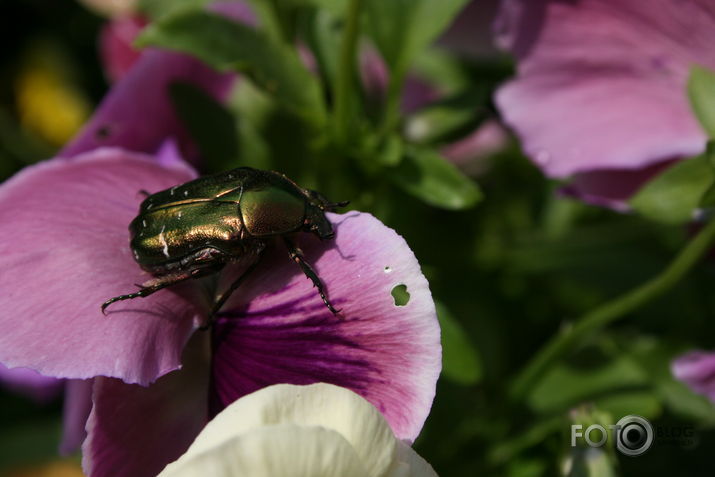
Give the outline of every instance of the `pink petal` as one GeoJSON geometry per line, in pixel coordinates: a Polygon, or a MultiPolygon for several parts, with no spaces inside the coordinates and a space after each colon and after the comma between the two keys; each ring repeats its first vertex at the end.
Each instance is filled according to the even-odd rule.
{"type": "Polygon", "coordinates": [[[208,420],[207,406],[208,372],[209,363],[208,334],[204,333],[192,339],[184,354],[184,368],[162,377],[149,387],[127,384],[115,379],[96,378],[92,398],[94,405],[87,424],[88,437],[82,447],[84,471],[88,477],[154,477],[169,463],[175,460],[185,452],[208,420]]]}
{"type": "Polygon", "coordinates": [[[169,93],[169,86],[175,82],[189,83],[204,90],[219,100],[228,92],[234,78],[232,74],[220,74],[210,69],[202,63],[188,56],[172,52],[157,50],[147,50],[124,77],[112,89],[104,99],[90,120],[76,137],[59,153],[63,157],[69,157],[101,147],[115,146],[138,152],[154,153],[167,138],[178,138],[184,153],[192,157],[198,154],[185,129],[176,115],[169,93]]]}
{"type": "Polygon", "coordinates": [[[548,176],[561,177],[597,169],[637,169],[671,158],[698,154],[704,148],[705,136],[690,110],[685,90],[688,69],[695,63],[715,67],[715,55],[711,47],[715,39],[715,3],[705,0],[585,0],[577,2],[538,0],[506,0],[498,24],[500,43],[518,56],[517,78],[497,91],[496,100],[505,120],[522,138],[524,149],[548,176]]]}
{"type": "Polygon", "coordinates": [[[29,368],[18,368],[10,369],[0,364],[0,386],[12,391],[26,396],[41,404],[52,400],[59,396],[63,388],[64,382],[55,378],[44,376],[29,368]]]}
{"type": "Polygon", "coordinates": [[[92,407],[91,397],[93,384],[93,380],[68,380],[65,389],[65,396],[63,414],[63,419],[62,438],[59,449],[61,454],[66,455],[74,452],[79,449],[86,436],[85,426],[90,414],[92,407]]]}
{"type": "Polygon", "coordinates": [[[564,194],[578,198],[589,204],[607,207],[620,211],[625,211],[629,210],[628,200],[647,182],[672,165],[674,161],[664,161],[640,169],[630,170],[606,169],[577,174],[569,184],[560,190],[564,194]]]}
{"type": "Polygon", "coordinates": [[[103,375],[146,384],[179,366],[180,352],[193,329],[194,312],[188,301],[168,289],[146,298],[117,303],[103,317],[99,306],[109,298],[135,290],[134,283],[141,283],[149,277],[134,261],[129,245],[128,225],[137,213],[142,197],[139,190],[158,191],[191,179],[194,173],[186,166],[170,169],[156,164],[153,158],[116,149],[102,149],[67,161],[48,161],[25,169],[0,186],[0,263],[4,272],[0,275],[0,323],[4,331],[0,335],[0,362],[9,367],[29,367],[47,376],[82,379],[103,375]]]}
{"type": "Polygon", "coordinates": [[[141,55],[141,51],[133,46],[134,41],[147,22],[144,17],[134,16],[120,17],[104,24],[100,33],[99,41],[100,55],[106,75],[111,82],[115,82],[121,79],[131,68],[141,55]]]}
{"type": "Polygon", "coordinates": [[[672,364],[672,371],[674,376],[685,383],[696,392],[705,395],[715,402],[715,352],[694,351],[677,358],[672,364]]]}
{"type": "Polygon", "coordinates": [[[265,386],[278,383],[304,384],[326,382],[349,388],[363,396],[382,412],[399,439],[414,439],[418,434],[430,409],[441,364],[440,336],[434,305],[427,283],[412,252],[402,238],[369,214],[351,213],[343,215],[329,214],[336,230],[336,240],[323,243],[306,234],[301,237],[303,250],[326,286],[332,303],[341,310],[341,316],[334,316],[323,304],[310,282],[280,246],[263,262],[225,308],[227,315],[215,326],[213,379],[216,393],[213,410],[217,411],[242,396],[265,386]],[[404,306],[396,306],[390,291],[399,284],[405,284],[411,300],[404,306]]]}

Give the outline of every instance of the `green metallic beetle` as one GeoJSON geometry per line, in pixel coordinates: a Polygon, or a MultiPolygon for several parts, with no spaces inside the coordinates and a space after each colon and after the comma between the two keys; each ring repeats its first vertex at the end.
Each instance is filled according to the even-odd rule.
{"type": "Polygon", "coordinates": [[[327,299],[321,281],[290,236],[302,231],[314,233],[321,239],[331,239],[335,234],[324,213],[346,206],[348,202],[332,203],[316,192],[302,188],[283,174],[243,167],[226,172],[204,177],[149,195],[141,204],[139,214],[130,224],[131,239],[130,246],[140,267],[156,277],[141,285],[139,292],[113,297],[101,305],[102,313],[111,304],[118,301],[148,296],[159,290],[186,280],[218,273],[227,263],[254,259],[242,274],[216,300],[209,316],[209,323],[230,296],[255,267],[269,242],[276,237],[282,237],[291,257],[313,283],[326,306],[334,314],[339,313],[327,299]]]}

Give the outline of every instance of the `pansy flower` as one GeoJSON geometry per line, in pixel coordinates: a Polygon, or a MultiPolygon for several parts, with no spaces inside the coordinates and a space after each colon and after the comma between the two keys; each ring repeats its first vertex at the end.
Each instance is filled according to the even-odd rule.
{"type": "Polygon", "coordinates": [[[181,161],[132,153],[116,148],[104,148],[64,160],[51,160],[25,169],[0,186],[0,259],[4,272],[0,278],[0,317],[4,331],[0,338],[0,363],[10,368],[25,366],[45,376],[71,379],[75,392],[67,422],[77,440],[91,404],[83,448],[84,467],[89,476],[152,476],[183,453],[212,415],[243,395],[274,383],[332,383],[354,390],[380,410],[398,438],[412,440],[417,436],[429,411],[441,362],[439,329],[428,285],[411,250],[400,236],[367,213],[327,214],[335,229],[335,240],[323,242],[306,233],[300,237],[301,247],[326,286],[331,301],[343,311],[336,317],[326,308],[309,282],[280,246],[270,252],[222,310],[210,332],[196,331],[205,320],[217,286],[214,279],[193,280],[140,299],[115,303],[105,318],[99,308],[106,299],[127,292],[150,277],[133,260],[127,226],[137,213],[143,190],[154,192],[191,180],[196,173],[181,161]],[[391,292],[398,285],[405,285],[410,301],[397,307],[391,292]],[[86,400],[91,386],[91,403],[86,400]]]}
{"type": "Polygon", "coordinates": [[[681,356],[674,360],[671,366],[672,372],[675,377],[686,384],[695,392],[708,397],[711,401],[715,402],[715,352],[699,351],[692,351],[681,356]]]}
{"type": "Polygon", "coordinates": [[[686,93],[686,81],[692,65],[715,66],[712,44],[715,40],[715,3],[707,0],[584,0],[567,2],[555,0],[503,0],[501,12],[496,24],[497,40],[517,59],[517,75],[496,93],[496,102],[505,120],[520,136],[525,152],[549,177],[573,179],[566,191],[590,202],[623,209],[626,201],[640,186],[674,161],[698,154],[704,150],[706,136],[691,111],[686,93]]]}

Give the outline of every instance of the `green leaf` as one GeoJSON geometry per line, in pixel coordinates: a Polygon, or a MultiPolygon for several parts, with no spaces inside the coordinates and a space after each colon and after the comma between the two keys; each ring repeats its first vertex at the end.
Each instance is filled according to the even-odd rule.
{"type": "Polygon", "coordinates": [[[283,106],[317,126],[321,126],[325,118],[325,110],[317,80],[303,65],[294,50],[257,30],[210,13],[199,11],[187,11],[165,18],[149,26],[141,35],[137,43],[141,45],[152,45],[186,52],[199,58],[215,68],[223,71],[230,70],[242,72],[261,88],[269,93],[283,106]]]}
{"type": "Polygon", "coordinates": [[[239,151],[236,122],[234,116],[225,108],[202,90],[190,84],[184,83],[172,83],[169,89],[171,98],[180,118],[197,144],[207,167],[208,171],[221,171],[226,169],[238,159],[239,151]]]}
{"type": "Polygon", "coordinates": [[[715,139],[715,73],[711,70],[698,66],[693,66],[690,71],[690,74],[687,85],[688,96],[693,110],[700,123],[710,138],[715,139]]]}
{"type": "Polygon", "coordinates": [[[421,199],[428,204],[445,209],[456,210],[468,208],[476,204],[482,197],[481,191],[475,182],[461,172],[446,159],[434,151],[426,149],[410,149],[397,167],[388,170],[392,181],[407,192],[421,199]]]}
{"type": "Polygon", "coordinates": [[[339,53],[341,43],[342,23],[338,17],[325,10],[316,10],[310,16],[306,30],[306,40],[314,55],[320,71],[329,84],[334,85],[337,77],[339,53]]]}
{"type": "Polygon", "coordinates": [[[409,141],[421,144],[427,144],[455,139],[476,129],[480,119],[484,117],[486,111],[480,111],[479,105],[482,98],[476,93],[470,93],[449,98],[430,105],[418,111],[406,119],[404,129],[405,136],[409,141]]]}
{"type": "Polygon", "coordinates": [[[474,385],[482,379],[482,365],[478,354],[469,339],[466,332],[458,321],[441,302],[436,302],[437,313],[441,329],[441,334],[443,353],[443,366],[442,370],[444,377],[456,383],[464,385],[474,385]]]}
{"type": "Polygon", "coordinates": [[[211,2],[213,0],[139,0],[138,5],[138,10],[153,19],[158,19],[166,16],[171,15],[183,10],[198,9],[211,2]]]}
{"type": "Polygon", "coordinates": [[[594,369],[576,367],[564,364],[555,367],[545,375],[531,392],[528,399],[530,407],[540,413],[557,412],[562,411],[581,402],[593,400],[594,396],[603,395],[614,392],[627,387],[639,385],[644,386],[648,384],[648,377],[638,364],[628,357],[622,357],[594,369]]]}
{"type": "Polygon", "coordinates": [[[594,403],[597,408],[607,411],[613,416],[623,416],[631,414],[636,414],[648,418],[654,418],[660,415],[663,407],[659,396],[655,394],[651,389],[643,391],[624,391],[611,394],[594,400],[594,403]]]}
{"type": "MultiPolygon", "coordinates": [[[[274,3],[280,4],[284,8],[289,7],[293,8],[300,7],[314,7],[336,13],[341,13],[345,10],[348,0],[273,0],[274,3]]],[[[265,0],[252,0],[251,3],[254,4],[267,3],[265,0]]]]}
{"type": "Polygon", "coordinates": [[[407,66],[415,54],[434,40],[451,22],[456,15],[466,4],[468,0],[365,0],[365,8],[368,18],[369,31],[378,48],[392,70],[403,68],[407,66]]]}
{"type": "Polygon", "coordinates": [[[630,205],[639,213],[655,221],[671,224],[678,224],[687,222],[693,219],[693,213],[699,206],[704,195],[714,182],[715,175],[706,155],[701,155],[694,158],[680,162],[669,168],[642,187],[630,201],[630,205]]]}

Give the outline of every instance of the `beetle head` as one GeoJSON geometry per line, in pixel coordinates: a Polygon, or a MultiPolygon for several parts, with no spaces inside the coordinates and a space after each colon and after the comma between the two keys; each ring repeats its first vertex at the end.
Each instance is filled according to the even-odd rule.
{"type": "Polygon", "coordinates": [[[315,233],[320,239],[331,239],[334,235],[332,225],[325,215],[326,212],[335,212],[338,207],[345,207],[350,202],[346,201],[335,203],[331,202],[321,194],[312,190],[306,190],[309,200],[308,208],[306,218],[306,224],[311,232],[315,233]]]}

